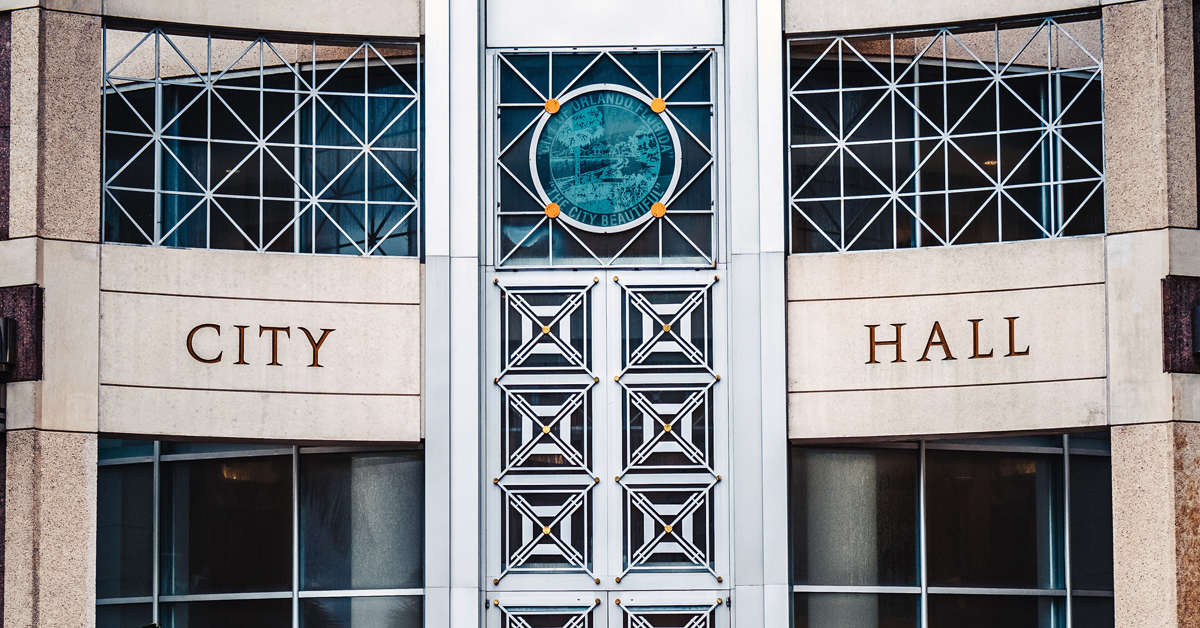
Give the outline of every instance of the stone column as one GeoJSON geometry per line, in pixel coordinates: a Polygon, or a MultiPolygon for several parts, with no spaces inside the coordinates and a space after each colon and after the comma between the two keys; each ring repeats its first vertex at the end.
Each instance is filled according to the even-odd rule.
{"type": "Polygon", "coordinates": [[[0,249],[0,286],[37,285],[44,289],[40,380],[7,384],[6,508],[3,628],[66,626],[90,627],[95,625],[95,593],[98,372],[102,39],[100,17],[33,8],[11,12],[11,61],[5,69],[11,75],[8,159],[9,204],[0,249]]]}

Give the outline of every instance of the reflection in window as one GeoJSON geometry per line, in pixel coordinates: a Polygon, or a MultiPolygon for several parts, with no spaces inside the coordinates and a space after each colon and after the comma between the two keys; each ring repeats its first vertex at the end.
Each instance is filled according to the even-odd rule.
{"type": "Polygon", "coordinates": [[[335,44],[301,40],[250,38],[245,40],[154,31],[105,30],[103,235],[105,241],[179,247],[336,254],[419,256],[420,223],[419,50],[417,45],[368,41],[335,44]]]}
{"type": "Polygon", "coordinates": [[[961,439],[851,447],[794,447],[792,452],[791,511],[794,626],[806,628],[956,628],[962,626],[993,628],[1037,628],[1069,625],[1084,628],[1114,626],[1111,497],[1111,470],[1106,432],[1076,435],[1030,438],[961,439]],[[925,608],[927,622],[920,622],[921,608],[925,608]]]}
{"type": "Polygon", "coordinates": [[[165,628],[195,626],[289,627],[294,626],[354,628],[416,628],[422,624],[423,554],[423,459],[419,452],[325,451],[288,447],[219,443],[166,443],[102,439],[98,487],[97,580],[97,628],[138,628],[154,622],[165,628]]]}
{"type": "Polygon", "coordinates": [[[872,35],[793,39],[789,46],[789,127],[790,253],[919,247],[1060,237],[1104,233],[1104,190],[1100,23],[1095,13],[1003,24],[872,35]]]}

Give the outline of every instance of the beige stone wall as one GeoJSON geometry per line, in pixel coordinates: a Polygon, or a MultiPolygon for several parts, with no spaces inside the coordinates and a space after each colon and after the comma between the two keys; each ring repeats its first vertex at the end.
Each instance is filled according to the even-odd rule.
{"type": "Polygon", "coordinates": [[[144,0],[17,0],[2,0],[0,10],[20,9],[35,6],[62,11],[192,25],[313,33],[328,33],[396,37],[419,37],[423,31],[423,3],[419,0],[345,0],[341,2],[329,2],[321,0],[302,0],[291,2],[239,2],[235,0],[199,0],[177,1],[144,0]]]}
{"type": "Polygon", "coordinates": [[[794,439],[849,438],[1092,427],[1106,425],[1106,371],[1104,243],[1102,236],[1059,240],[844,254],[794,255],[788,261],[789,436],[794,439]],[[901,324],[901,363],[896,362],[896,346],[877,344],[872,364],[869,325],[875,325],[876,341],[890,342],[896,338],[895,324],[901,324]],[[1011,344],[1008,317],[1014,317],[1011,344]]]}
{"type": "Polygon", "coordinates": [[[932,25],[1024,15],[1066,11],[1097,6],[1109,3],[1098,0],[988,0],[969,2],[954,0],[849,0],[841,2],[827,2],[819,0],[784,0],[784,18],[785,30],[790,33],[840,31],[932,25]]]}
{"type": "Polygon", "coordinates": [[[420,265],[417,259],[290,255],[103,245],[100,267],[99,431],[103,432],[173,436],[269,439],[416,442],[421,438],[421,356],[420,265]],[[317,367],[313,367],[313,342],[321,342],[317,367]],[[263,331],[262,327],[286,327],[286,332],[263,331]]]}

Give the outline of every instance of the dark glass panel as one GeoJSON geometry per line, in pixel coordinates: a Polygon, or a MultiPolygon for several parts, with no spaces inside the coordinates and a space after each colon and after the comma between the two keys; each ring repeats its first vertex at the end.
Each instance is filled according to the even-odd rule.
{"type": "Polygon", "coordinates": [[[257,453],[265,451],[276,451],[282,454],[291,454],[292,446],[285,446],[261,444],[235,443],[176,442],[164,441],[161,446],[163,455],[180,454],[236,453],[243,452],[252,452],[257,453]]]}
{"type": "Polygon", "coordinates": [[[98,473],[97,540],[96,554],[97,582],[97,598],[150,596],[152,591],[153,525],[153,469],[150,463],[99,467],[98,473]]]}
{"type": "Polygon", "coordinates": [[[423,460],[418,452],[395,453],[323,454],[302,456],[300,470],[301,582],[303,590],[330,590],[392,588],[419,588],[423,586],[423,460]]]}
{"type": "Polygon", "coordinates": [[[291,611],[291,598],[284,599],[170,603],[160,605],[160,625],[164,628],[290,628],[292,624],[291,611]]]}
{"type": "Polygon", "coordinates": [[[1111,451],[1111,443],[1110,434],[1107,430],[1101,432],[1095,432],[1075,433],[1069,435],[1069,447],[1073,450],[1081,449],[1105,452],[1111,451]]]}
{"type": "Polygon", "coordinates": [[[795,593],[794,598],[794,628],[916,628],[918,624],[920,595],[892,594],[803,593],[795,593]]]}
{"type": "MultiPolygon", "coordinates": [[[[1071,554],[1072,588],[1080,590],[1112,591],[1114,586],[1112,488],[1111,459],[1103,456],[1073,455],[1070,461],[1071,554]]],[[[1072,437],[1071,442],[1073,447],[1076,439],[1072,437]]]]}
{"type": "Polygon", "coordinates": [[[930,595],[928,603],[928,628],[1040,628],[1065,625],[1064,600],[1059,598],[1024,596],[944,595],[930,595]]]}
{"type": "Polygon", "coordinates": [[[1061,564],[1061,547],[1056,544],[1062,537],[1062,458],[1058,456],[930,450],[926,455],[927,556],[929,585],[937,586],[1056,588],[1061,585],[1061,574],[1051,574],[1051,564],[1061,564]]]}
{"type": "Polygon", "coordinates": [[[1094,597],[1074,596],[1072,600],[1072,615],[1073,625],[1078,628],[1115,628],[1115,610],[1113,597],[1094,597]]]}
{"type": "Polygon", "coordinates": [[[161,464],[161,554],[162,594],[169,595],[271,591],[289,590],[291,585],[291,531],[292,527],[291,458],[285,455],[267,458],[241,458],[171,462],[161,464]]]}
{"type": "Polygon", "coordinates": [[[153,441],[132,440],[100,438],[98,442],[98,456],[100,460],[107,460],[153,456],[153,441]]]}
{"type": "Polygon", "coordinates": [[[913,585],[917,584],[917,490],[919,459],[917,450],[871,450],[795,448],[793,452],[791,483],[794,577],[795,584],[844,585],[913,585]]]}
{"type": "Polygon", "coordinates": [[[139,604],[103,605],[96,607],[96,628],[142,628],[152,622],[152,605],[148,604],[139,604]]]}
{"type": "Polygon", "coordinates": [[[423,599],[419,596],[404,596],[402,597],[388,597],[305,599],[301,601],[301,628],[421,628],[423,620],[423,599]]]}

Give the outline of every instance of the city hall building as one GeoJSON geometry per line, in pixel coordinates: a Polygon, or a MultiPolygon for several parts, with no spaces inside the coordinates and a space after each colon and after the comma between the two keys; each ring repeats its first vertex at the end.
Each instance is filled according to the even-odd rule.
{"type": "Polygon", "coordinates": [[[3,403],[2,628],[1062,628],[1200,627],[1200,267],[1194,55],[1200,17],[1185,0],[687,0],[556,2],[549,0],[0,0],[0,377],[3,403]]]}

